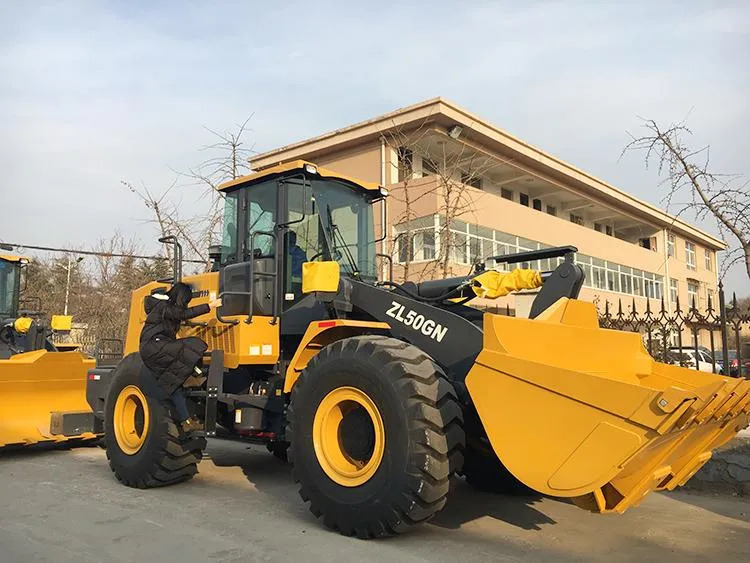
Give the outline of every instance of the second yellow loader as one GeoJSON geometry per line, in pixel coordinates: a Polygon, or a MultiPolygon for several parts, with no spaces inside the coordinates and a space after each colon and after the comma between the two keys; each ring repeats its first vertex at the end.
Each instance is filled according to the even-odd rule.
{"type": "Polygon", "coordinates": [[[52,327],[59,322],[65,324],[70,318],[65,316],[53,317],[50,327],[33,311],[19,311],[19,302],[21,270],[29,260],[18,255],[0,254],[0,449],[44,443],[69,445],[93,442],[102,436],[101,424],[94,416],[86,401],[86,379],[88,371],[96,366],[96,361],[73,346],[56,346],[50,338],[52,327]]]}

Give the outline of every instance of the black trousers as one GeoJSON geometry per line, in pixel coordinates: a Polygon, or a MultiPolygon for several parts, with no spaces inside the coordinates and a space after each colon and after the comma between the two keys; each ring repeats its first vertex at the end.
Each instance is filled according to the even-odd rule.
{"type": "Polygon", "coordinates": [[[187,405],[187,392],[183,387],[177,388],[170,396],[158,383],[156,378],[146,366],[143,366],[139,377],[141,386],[145,394],[154,398],[159,401],[169,400],[174,407],[179,420],[176,422],[183,422],[191,417],[187,405]]]}

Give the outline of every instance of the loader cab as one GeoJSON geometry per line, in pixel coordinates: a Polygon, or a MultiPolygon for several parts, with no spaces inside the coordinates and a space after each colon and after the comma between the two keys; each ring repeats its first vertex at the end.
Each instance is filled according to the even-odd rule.
{"type": "Polygon", "coordinates": [[[257,315],[277,317],[302,301],[302,263],[315,261],[336,261],[341,274],[374,283],[377,278],[373,203],[382,199],[387,193],[378,186],[353,180],[303,161],[296,161],[240,178],[220,187],[225,199],[222,244],[217,252],[221,294],[225,294],[221,315],[257,315]]]}

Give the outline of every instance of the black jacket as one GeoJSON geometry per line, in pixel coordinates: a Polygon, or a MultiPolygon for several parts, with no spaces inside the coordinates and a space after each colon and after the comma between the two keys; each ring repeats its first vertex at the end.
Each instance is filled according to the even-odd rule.
{"type": "Polygon", "coordinates": [[[183,385],[186,378],[194,373],[194,368],[200,363],[207,348],[206,343],[198,337],[176,338],[182,322],[210,312],[209,306],[205,304],[192,307],[186,307],[192,295],[191,289],[183,284],[177,284],[167,295],[168,299],[151,296],[146,297],[144,305],[147,316],[140,337],[140,354],[146,367],[153,373],[161,387],[170,394],[183,385]]]}

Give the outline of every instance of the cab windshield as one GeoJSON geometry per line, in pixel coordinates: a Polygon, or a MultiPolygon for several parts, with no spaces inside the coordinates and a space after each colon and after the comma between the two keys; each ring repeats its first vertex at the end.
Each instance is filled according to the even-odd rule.
{"type": "Polygon", "coordinates": [[[0,318],[14,317],[17,313],[18,291],[19,287],[18,280],[18,273],[19,269],[17,263],[0,259],[0,318]]]}
{"type": "Polygon", "coordinates": [[[326,258],[338,261],[343,274],[354,275],[364,280],[377,281],[376,254],[373,215],[373,207],[366,194],[360,190],[356,190],[340,181],[313,179],[312,186],[315,213],[317,213],[328,250],[326,258]]]}

